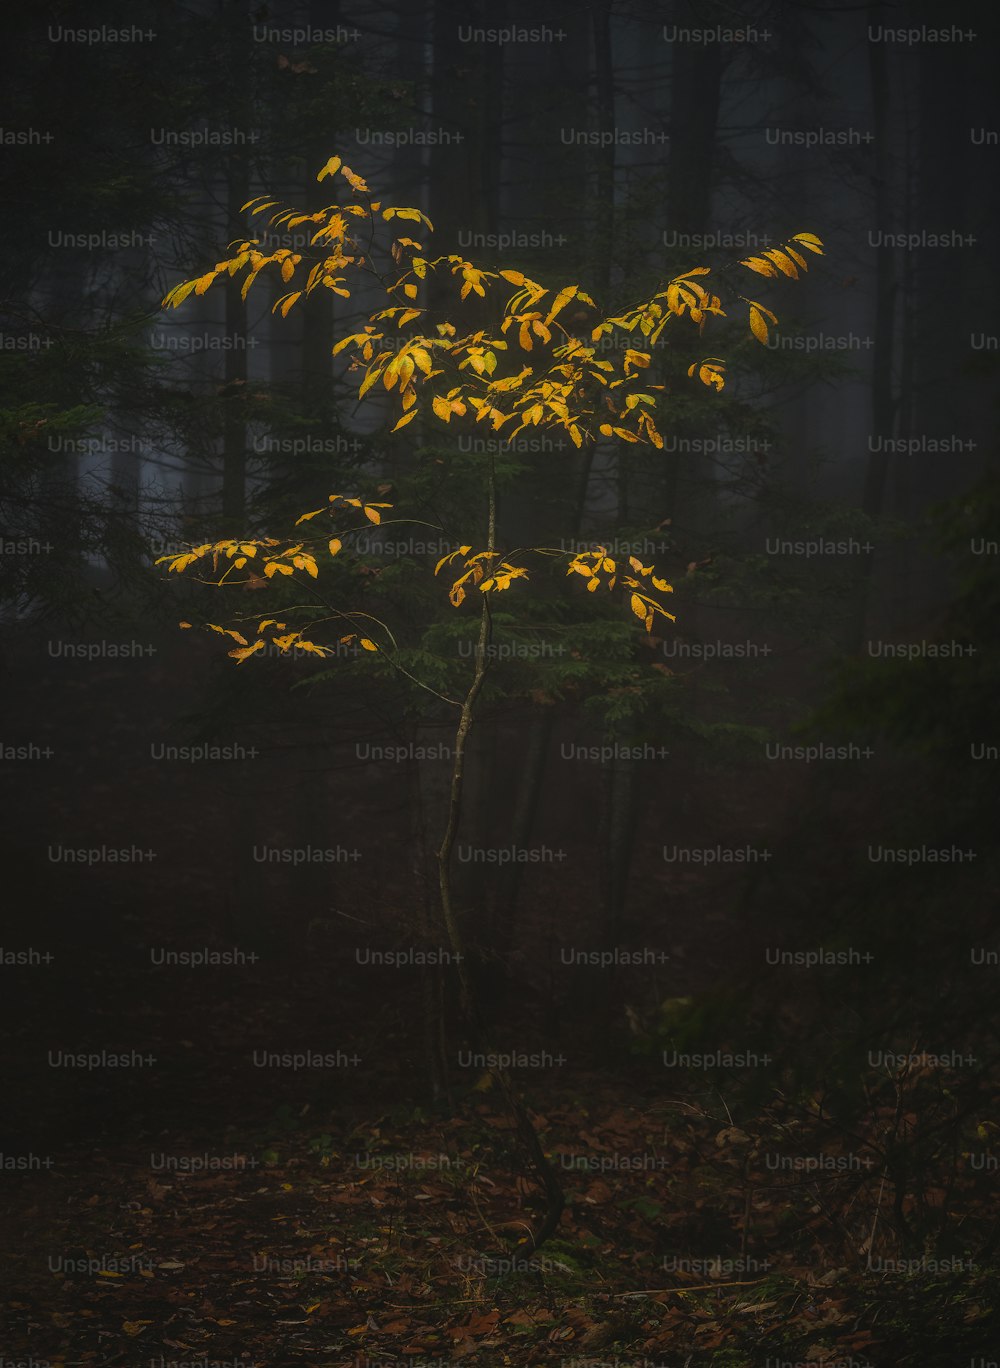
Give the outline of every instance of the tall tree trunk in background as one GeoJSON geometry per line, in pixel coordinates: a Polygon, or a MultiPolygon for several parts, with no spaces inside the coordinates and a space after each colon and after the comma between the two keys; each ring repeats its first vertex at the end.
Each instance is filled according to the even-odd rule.
{"type": "MultiPolygon", "coordinates": [[[[613,758],[602,775],[602,795],[599,839],[601,850],[601,903],[600,948],[613,948],[619,938],[632,849],[634,806],[634,776],[632,762],[613,758]]],[[[606,298],[612,267],[615,202],[615,160],[613,143],[602,149],[598,158],[595,236],[595,284],[606,298]]],[[[615,93],[609,0],[602,0],[593,10],[593,35],[598,123],[601,131],[613,131],[615,123],[615,93]]],[[[630,520],[629,446],[617,443],[617,524],[626,526],[630,520]]],[[[615,975],[613,966],[601,998],[597,1019],[603,1037],[607,1040],[614,1010],[615,975]]],[[[605,731],[604,742],[611,738],[605,731]]]]}
{"type": "MultiPolygon", "coordinates": [[[[718,43],[700,44],[681,42],[671,47],[670,139],[667,172],[667,230],[687,235],[702,235],[708,231],[712,202],[714,156],[726,46],[718,43]]],[[[661,515],[677,522],[681,459],[687,459],[674,450],[664,453],[661,515]]],[[[677,19],[678,24],[689,22],[696,27],[729,20],[725,14],[706,13],[704,7],[693,7],[690,17],[677,19]]],[[[686,427],[667,417],[671,437],[685,435],[686,427]]]]}
{"type": "MultiPolygon", "coordinates": [[[[227,347],[224,353],[224,390],[222,511],[225,528],[229,535],[238,536],[244,531],[246,502],[247,436],[246,412],[247,346],[246,306],[241,297],[242,282],[234,278],[227,282],[225,288],[225,328],[227,347]]],[[[229,113],[231,127],[247,132],[252,126],[252,109],[250,96],[251,20],[247,0],[233,0],[228,9],[228,78],[231,94],[229,113]]],[[[249,172],[247,143],[235,143],[228,161],[226,192],[227,242],[245,233],[245,219],[240,207],[249,199],[249,172]]]]}
{"type": "MultiPolygon", "coordinates": [[[[479,0],[468,14],[456,10],[444,0],[435,0],[431,18],[433,68],[430,74],[429,124],[447,136],[430,148],[427,180],[434,194],[425,208],[435,228],[435,254],[465,252],[458,235],[495,231],[498,209],[503,47],[498,44],[469,44],[459,41],[459,23],[493,25],[504,17],[479,0]]],[[[492,766],[491,728],[477,722],[470,739],[467,782],[463,785],[462,815],[463,835],[473,844],[484,842],[492,766]]],[[[446,767],[432,760],[420,762],[420,784],[424,809],[424,830],[432,845],[423,852],[423,867],[433,867],[433,851],[447,817],[450,792],[446,767]]],[[[428,967],[422,990],[424,1010],[433,1014],[424,1026],[428,1049],[440,1054],[439,1006],[443,995],[444,970],[439,966],[428,967]]],[[[457,900],[482,902],[485,897],[482,865],[465,865],[454,879],[457,900]]],[[[456,292],[437,278],[431,281],[429,304],[432,311],[445,310],[455,318],[456,292]]],[[[484,930],[478,919],[469,938],[474,951],[484,930]]],[[[434,1070],[440,1066],[432,1054],[432,1087],[434,1070]]],[[[449,442],[436,434],[431,440],[449,442]]]]}
{"type": "MultiPolygon", "coordinates": [[[[874,344],[872,358],[872,435],[887,440],[892,437],[896,406],[893,385],[896,297],[895,249],[881,240],[876,248],[874,344]]],[[[885,43],[869,43],[869,61],[875,167],[874,201],[876,230],[884,235],[893,232],[893,167],[890,145],[891,130],[889,75],[885,43]]],[[[889,468],[889,454],[884,446],[868,455],[862,505],[865,516],[877,521],[883,513],[889,468]]],[[[865,638],[873,594],[876,551],[865,553],[848,645],[850,652],[859,652],[865,638]]],[[[879,23],[881,7],[874,5],[869,8],[869,23],[879,23]]]]}
{"type": "MultiPolygon", "coordinates": [[[[899,278],[900,337],[899,344],[899,380],[895,428],[899,441],[906,442],[914,435],[916,418],[914,385],[917,363],[917,293],[919,277],[917,262],[913,254],[907,254],[903,261],[899,278]]],[[[891,555],[891,564],[888,568],[886,592],[888,620],[892,623],[908,623],[914,598],[917,560],[913,541],[908,540],[886,551],[891,555]]],[[[908,126],[901,131],[906,141],[903,162],[906,172],[899,192],[902,203],[900,231],[908,235],[920,228],[919,200],[915,190],[916,177],[913,171],[919,147],[918,130],[908,126]]],[[[912,522],[914,514],[914,491],[918,481],[912,462],[905,457],[895,465],[892,500],[895,515],[912,522]]]]}
{"type": "MultiPolygon", "coordinates": [[[[975,237],[977,244],[921,253],[917,258],[913,347],[915,355],[912,388],[913,434],[919,437],[957,437],[979,443],[974,451],[949,454],[921,453],[903,458],[911,468],[912,502],[907,514],[918,520],[932,501],[944,499],[973,483],[984,468],[995,462],[1000,431],[1000,407],[984,400],[1000,379],[995,358],[972,352],[970,334],[996,331],[1000,297],[996,271],[987,265],[986,256],[1000,209],[1000,191],[995,173],[996,149],[972,146],[970,129],[981,125],[984,95],[995,81],[996,44],[1000,43],[1000,15],[985,5],[975,16],[976,43],[920,44],[918,55],[916,106],[918,112],[917,227],[937,232],[950,229],[975,237]],[[943,88],[949,92],[946,101],[938,96],[943,88]]],[[[919,605],[942,603],[950,590],[936,557],[916,555],[910,591],[919,605]]],[[[928,0],[914,5],[915,21],[934,26],[940,13],[928,0]]]]}
{"type": "MultiPolygon", "coordinates": [[[[712,171],[724,59],[722,44],[683,44],[674,45],[671,89],[669,158],[667,170],[668,223],[671,230],[685,234],[704,234],[708,228],[713,184],[712,171]]],[[[635,762],[615,754],[602,775],[602,802],[599,836],[602,849],[600,949],[612,951],[620,940],[631,864],[641,809],[635,762]]],[[[657,512],[676,521],[679,479],[677,452],[664,453],[664,491],[667,502],[657,512]]],[[[601,996],[601,1010],[596,1020],[602,1038],[610,1042],[610,1029],[616,1005],[614,964],[601,996]]],[[[631,447],[619,446],[619,523],[629,523],[631,483],[626,474],[631,447]]],[[[610,730],[604,737],[605,744],[622,744],[623,738],[610,730]]],[[[684,431],[668,417],[670,435],[684,431]]],[[[700,10],[697,22],[704,25],[707,16],[700,10]]]]}
{"type": "MultiPolygon", "coordinates": [[[[332,350],[335,339],[335,295],[326,290],[316,292],[324,297],[310,300],[311,307],[304,311],[302,347],[302,382],[306,416],[321,419],[320,441],[330,435],[328,429],[335,415],[332,350]]],[[[305,203],[309,212],[315,212],[329,202],[329,187],[316,181],[316,172],[337,149],[330,145],[330,134],[322,127],[309,126],[306,153],[305,176],[306,180],[305,203]]],[[[341,18],[341,0],[309,0],[308,23],[314,29],[337,28],[341,18]]],[[[302,232],[309,225],[304,225],[296,231],[302,232]]]]}
{"type": "Polygon", "coordinates": [[[499,138],[501,111],[499,104],[502,85],[503,45],[463,43],[459,36],[459,22],[495,26],[504,16],[480,0],[471,6],[472,13],[459,13],[442,0],[436,0],[433,15],[433,61],[431,113],[434,128],[463,138],[460,143],[444,142],[431,146],[429,180],[435,195],[428,212],[435,226],[437,251],[459,251],[458,231],[487,232],[498,216],[499,138]]]}
{"type": "MultiPolygon", "coordinates": [[[[224,324],[225,338],[222,409],[222,536],[246,536],[246,484],[248,431],[246,422],[247,352],[248,336],[246,306],[241,297],[241,280],[232,278],[224,284],[224,324]]],[[[232,801],[228,804],[229,838],[236,858],[231,867],[236,871],[227,907],[230,916],[238,917],[241,908],[253,908],[259,920],[257,933],[271,934],[254,882],[249,857],[259,825],[249,785],[239,785],[232,801]]],[[[233,0],[224,10],[229,97],[228,116],[232,129],[251,129],[250,68],[251,19],[247,0],[233,0]]],[[[248,145],[235,143],[226,162],[225,243],[247,235],[246,218],[240,207],[251,197],[248,145]]]]}
{"type": "MultiPolygon", "coordinates": [[[[585,286],[599,304],[607,307],[614,247],[615,199],[615,147],[611,139],[596,152],[595,190],[591,200],[591,227],[586,252],[585,286]]],[[[517,848],[527,847],[533,831],[550,750],[556,711],[544,705],[533,712],[518,776],[510,842],[517,848]]],[[[610,0],[596,0],[591,13],[591,38],[595,90],[596,132],[613,133],[615,122],[614,64],[610,20],[610,0]]],[[[496,884],[497,938],[500,952],[509,954],[513,945],[518,903],[525,866],[514,864],[504,869],[496,884]]],[[[573,538],[579,539],[584,525],[596,443],[589,443],[579,452],[570,517],[573,538]]]]}
{"type": "MultiPolygon", "coordinates": [[[[331,291],[320,290],[309,300],[309,307],[302,311],[301,374],[302,413],[309,420],[319,420],[316,435],[321,443],[330,437],[332,427],[340,428],[333,382],[333,356],[336,298],[331,291]]],[[[305,207],[313,213],[329,202],[329,184],[316,181],[317,171],[337,149],[330,145],[331,132],[323,126],[310,125],[305,155],[305,207]]],[[[314,775],[301,787],[309,796],[303,819],[319,832],[330,830],[335,817],[335,766],[314,775]]],[[[307,457],[304,470],[290,472],[296,483],[320,500],[336,488],[323,468],[324,460],[307,457]]],[[[309,25],[315,29],[336,28],[341,18],[339,0],[310,0],[307,13],[309,25]]],[[[323,874],[330,891],[324,902],[336,902],[337,867],[333,866],[323,874]]],[[[304,762],[308,764],[308,751],[299,749],[304,762]]],[[[339,453],[333,462],[339,467],[341,460],[339,453]]],[[[310,225],[302,225],[294,232],[301,232],[310,225]]]]}
{"type": "MultiPolygon", "coordinates": [[[[591,234],[588,246],[588,289],[607,310],[610,304],[608,297],[614,248],[615,202],[615,149],[613,138],[597,150],[591,234]]],[[[591,27],[594,70],[594,98],[597,132],[613,135],[615,124],[615,84],[609,0],[594,0],[591,27]]],[[[572,514],[578,533],[584,519],[596,443],[590,443],[580,452],[576,504],[572,514]]],[[[618,469],[619,516],[623,515],[627,502],[627,467],[620,461],[618,469]]]]}
{"type": "MultiPolygon", "coordinates": [[[[97,282],[88,275],[75,252],[50,253],[44,278],[45,313],[63,329],[79,329],[83,332],[99,326],[92,291],[97,282]]],[[[39,488],[46,501],[54,495],[54,505],[71,504],[65,493],[73,486],[84,491],[92,477],[94,458],[91,454],[81,456],[78,448],[71,454],[66,451],[44,463],[39,473],[39,488]]],[[[80,108],[86,96],[86,74],[71,43],[52,44],[52,65],[53,85],[49,98],[60,103],[60,112],[80,108]]],[[[124,492],[135,508],[138,492],[138,457],[113,453],[108,462],[111,486],[124,492]]],[[[84,534],[78,508],[74,508],[71,521],[62,525],[63,545],[71,539],[75,550],[80,553],[79,574],[89,582],[101,581],[102,572],[83,556],[84,534]]],[[[2,285],[4,302],[18,293],[16,284],[6,273],[2,285]]],[[[11,44],[5,57],[11,66],[17,61],[17,47],[11,44]]],[[[76,394],[66,394],[67,408],[80,400],[76,394]]],[[[18,192],[18,188],[7,182],[5,187],[12,199],[18,192]]],[[[103,466],[105,458],[97,457],[97,466],[103,466]]],[[[108,478],[102,470],[101,479],[108,478]]]]}
{"type": "MultiPolygon", "coordinates": [[[[441,950],[443,942],[435,851],[445,819],[448,792],[446,767],[438,761],[410,757],[406,762],[407,807],[409,812],[408,863],[412,878],[415,942],[425,949],[441,950]]],[[[435,1103],[450,1101],[447,1053],[446,971],[440,963],[428,962],[419,967],[419,1025],[421,1062],[430,1096],[435,1103]]],[[[415,124],[423,111],[428,127],[435,127],[438,114],[432,72],[427,65],[427,31],[433,20],[431,8],[426,2],[398,9],[395,14],[396,61],[415,84],[419,107],[410,112],[415,124]]],[[[428,166],[420,163],[421,153],[407,147],[395,148],[388,183],[414,188],[398,195],[400,202],[423,207],[434,221],[434,205],[424,202],[423,196],[428,180],[428,166]]],[[[426,420],[420,416],[407,432],[410,439],[387,450],[384,471],[387,480],[403,480],[411,472],[415,449],[432,440],[426,420]]],[[[415,748],[440,746],[442,734],[438,719],[414,719],[406,723],[406,741],[415,748]]]]}
{"type": "MultiPolygon", "coordinates": [[[[470,85],[469,125],[467,132],[468,162],[475,168],[474,192],[471,198],[472,221],[468,225],[473,232],[495,233],[499,231],[503,142],[504,46],[494,43],[483,45],[474,69],[474,84],[470,85]]],[[[500,760],[498,726],[483,719],[474,731],[470,753],[467,812],[471,837],[476,845],[489,845],[495,838],[493,824],[495,811],[494,792],[500,760]]],[[[488,929],[488,899],[491,882],[483,866],[471,866],[470,892],[480,910],[478,935],[482,954],[490,956],[488,929]]],[[[482,22],[489,27],[503,26],[507,16],[504,0],[486,0],[482,8],[482,22]]],[[[470,251],[470,258],[484,255],[480,252],[470,251]]]]}
{"type": "MultiPolygon", "coordinates": [[[[672,47],[669,161],[667,175],[667,201],[670,227],[684,233],[704,233],[711,213],[713,186],[713,166],[722,78],[726,60],[725,44],[680,42],[672,47]]],[[[696,26],[727,19],[720,6],[692,5],[690,17],[677,23],[689,22],[696,26]]]]}

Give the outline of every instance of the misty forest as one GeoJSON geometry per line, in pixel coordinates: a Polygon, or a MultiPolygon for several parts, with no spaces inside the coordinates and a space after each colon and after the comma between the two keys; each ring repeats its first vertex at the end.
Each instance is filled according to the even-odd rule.
{"type": "Polygon", "coordinates": [[[0,1368],[429,1368],[551,1364],[573,1368],[988,1368],[1000,1361],[1000,716],[1000,278],[995,268],[1000,204],[999,10],[984,4],[684,0],[138,1],[82,7],[45,0],[5,19],[0,126],[0,790],[2,794],[0,1190],[0,1368]]]}

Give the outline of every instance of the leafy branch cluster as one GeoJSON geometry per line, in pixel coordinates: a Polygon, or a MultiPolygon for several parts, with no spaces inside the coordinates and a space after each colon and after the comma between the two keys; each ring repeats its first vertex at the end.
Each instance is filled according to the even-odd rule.
{"type": "MultiPolygon", "coordinates": [[[[397,398],[401,414],[392,430],[397,431],[418,416],[422,391],[429,390],[432,412],[443,423],[469,415],[509,438],[527,428],[563,428],[578,448],[600,436],[664,445],[654,419],[661,384],[641,383],[652,359],[650,351],[629,347],[619,360],[598,357],[598,343],[617,329],[656,345],[668,324],[687,315],[702,331],[709,316],[725,316],[720,299],[695,278],[711,275],[711,267],[696,267],[673,279],[650,298],[618,314],[605,317],[591,329],[589,346],[563,320],[598,306],[576,283],[551,290],[514,269],[486,270],[454,253],[428,259],[418,239],[395,237],[386,253],[376,241],[376,219],[413,221],[433,231],[430,220],[417,208],[391,207],[372,199],[366,182],[334,156],[319,173],[317,180],[339,173],[365,203],[333,204],[308,214],[263,196],[242,206],[254,216],[274,209],[269,225],[290,230],[309,222],[316,225],[309,244],[329,254],[312,259],[284,247],[265,255],[257,238],[235,242],[234,254],[198,278],[181,283],[166,295],[164,307],[177,307],[192,293],[202,296],[219,277],[245,273],[243,299],[265,268],[276,268],[283,284],[299,284],[276,299],[271,310],[285,317],[295,305],[323,287],[344,298],[350,297],[347,268],[367,272],[378,280],[393,303],[371,314],[363,329],[338,339],[333,354],[352,348],[354,366],[365,369],[358,396],[362,398],[377,384],[397,398]],[[445,319],[428,331],[402,335],[401,329],[430,315],[430,305],[417,302],[437,275],[459,281],[459,302],[486,300],[488,292],[506,291],[497,329],[479,328],[460,336],[455,324],[445,319]],[[367,222],[367,240],[357,232],[367,222]]],[[[759,275],[795,277],[808,266],[798,247],[822,254],[820,238],[801,232],[781,247],[739,263],[759,275]]],[[[718,390],[724,385],[724,362],[717,357],[693,363],[687,374],[718,390]]],[[[774,313],[740,294],[749,307],[749,326],[757,340],[767,342],[767,321],[778,323],[774,313]]]]}
{"type": "MultiPolygon", "coordinates": [[[[272,310],[283,315],[320,288],[349,298],[348,268],[374,276],[393,303],[372,313],[365,327],[336,341],[334,355],[353,348],[352,368],[364,368],[358,396],[363,399],[376,385],[399,403],[395,432],[414,419],[427,395],[432,413],[443,424],[468,417],[509,439],[526,428],[562,428],[578,448],[600,436],[662,448],[664,442],[653,419],[663,385],[648,382],[652,351],[630,346],[615,360],[598,356],[601,340],[616,330],[655,346],[669,323],[686,315],[702,332],[709,316],[725,316],[720,298],[698,281],[711,271],[702,265],[674,278],[649,299],[594,324],[588,344],[563,321],[579,319],[581,306],[598,314],[594,300],[574,283],[552,291],[514,269],[486,270],[455,254],[429,259],[417,239],[398,236],[385,251],[376,240],[377,219],[413,221],[432,231],[431,223],[419,209],[387,206],[371,197],[366,181],[334,155],[316,177],[342,176],[360,201],[304,213],[260,196],[242,206],[254,215],[272,210],[270,226],[289,230],[312,222],[313,259],[285,247],[264,254],[257,238],[234,242],[234,254],[201,276],[173,287],[163,305],[176,308],[191,294],[202,295],[221,277],[232,279],[244,270],[243,299],[261,272],[275,267],[283,285],[299,285],[276,298],[272,310]],[[418,302],[437,274],[459,281],[459,304],[470,305],[492,293],[503,303],[495,328],[480,327],[462,336],[448,319],[434,324],[434,331],[400,332],[420,319],[429,327],[430,305],[418,302]]],[[[267,536],[207,543],[162,559],[178,574],[211,556],[215,585],[239,584],[252,589],[302,571],[305,586],[319,578],[319,543],[300,540],[289,545],[267,536]]],[[[657,615],[675,620],[653,593],[672,593],[672,586],[634,556],[620,564],[603,548],[578,554],[530,547],[532,554],[568,557],[567,574],[584,577],[591,593],[601,585],[628,591],[631,611],[651,633],[657,615]]],[[[438,561],[435,574],[458,560],[461,570],[450,587],[449,602],[459,608],[471,586],[490,596],[529,576],[516,553],[497,550],[491,497],[490,533],[484,550],[463,545],[438,561]]],[[[240,662],[266,648],[265,628],[279,630],[269,640],[281,653],[294,649],[325,655],[336,653],[272,618],[262,619],[253,642],[233,630],[207,624],[238,642],[231,654],[240,662]]],[[[796,278],[808,266],[797,246],[821,254],[822,244],[814,234],[799,233],[785,245],[739,263],[758,275],[796,278]]],[[[331,493],[327,506],[301,514],[296,524],[354,507],[375,525],[388,505],[331,493]]],[[[707,357],[687,371],[716,391],[724,386],[724,361],[707,357]]],[[[775,314],[740,294],[749,307],[749,330],[764,343],[775,314]]],[[[342,535],[326,539],[326,553],[335,557],[343,547],[342,535]]],[[[370,652],[382,649],[365,635],[359,643],[370,652]]],[[[356,639],[353,633],[339,639],[338,646],[356,639]]],[[[330,610],[334,617],[356,616],[330,610]]]]}

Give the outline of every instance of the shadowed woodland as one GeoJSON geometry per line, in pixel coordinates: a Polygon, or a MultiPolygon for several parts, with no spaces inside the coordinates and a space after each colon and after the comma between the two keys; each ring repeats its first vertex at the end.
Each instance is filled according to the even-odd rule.
{"type": "Polygon", "coordinates": [[[6,19],[0,157],[8,207],[0,256],[0,783],[3,795],[3,1103],[0,1122],[4,1365],[491,1365],[955,1367],[1000,1359],[997,868],[1000,498],[997,464],[997,16],[985,7],[786,4],[502,4],[108,4],[85,16],[50,0],[6,19]]]}

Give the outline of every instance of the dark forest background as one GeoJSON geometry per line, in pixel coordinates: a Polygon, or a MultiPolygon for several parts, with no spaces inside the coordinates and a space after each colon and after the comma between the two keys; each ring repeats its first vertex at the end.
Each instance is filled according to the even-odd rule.
{"type": "Polygon", "coordinates": [[[998,975],[1000,488],[997,13],[990,5],[583,3],[131,3],[79,8],[46,0],[5,15],[0,81],[0,781],[4,812],[0,995],[5,1006],[0,1192],[12,1294],[0,1363],[258,1362],[543,1362],[956,1364],[996,1358],[998,975]],[[677,623],[648,639],[621,611],[545,577],[508,595],[473,740],[460,843],[456,875],[477,990],[502,1047],[543,1061],[514,1071],[566,1186],[570,1202],[547,1268],[444,1282],[454,1248],[494,1249],[504,1219],[536,1219],[490,1076],[461,1062],[468,1042],[455,984],[405,957],[439,945],[434,854],[444,829],[454,718],[354,646],[332,663],[298,658],[236,662],[178,620],[221,621],[212,590],[167,576],[155,560],[195,541],[284,531],[332,491],[387,499],[420,526],[358,541],[362,604],[394,624],[414,670],[441,688],[467,679],[475,624],[431,575],[441,554],[482,534],[482,441],[422,419],[400,432],[330,349],[379,303],[370,291],[273,316],[270,283],[241,300],[238,283],[162,312],[165,291],[223,259],[256,194],[315,210],[331,197],[315,172],[336,152],[388,203],[420,207],[434,223],[433,249],[587,290],[607,313],[698,264],[720,270],[805,230],[825,243],[799,282],[752,282],[782,323],[761,347],[740,309],[659,349],[664,450],[602,440],[581,454],[552,431],[496,450],[505,543],[632,550],[671,581],[677,623]],[[350,1155],[455,1151],[491,1180],[379,1174],[360,1196],[350,1155]],[[320,1246],[346,1264],[250,1277],[251,1251],[320,1260],[320,1246]],[[339,1067],[259,1067],[255,1053],[342,1052],[339,1067]],[[685,376],[701,355],[727,359],[720,395],[685,376]],[[651,1171],[580,1160],[641,1152],[664,1161],[651,1171]],[[136,1057],[119,1069],[60,1062],[102,1050],[136,1057]],[[338,851],[292,866],[261,851],[338,851]],[[177,1156],[216,1156],[199,1180],[177,1156]]]}

